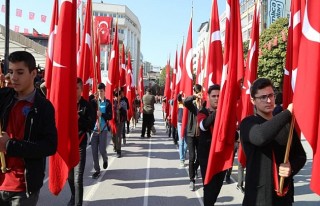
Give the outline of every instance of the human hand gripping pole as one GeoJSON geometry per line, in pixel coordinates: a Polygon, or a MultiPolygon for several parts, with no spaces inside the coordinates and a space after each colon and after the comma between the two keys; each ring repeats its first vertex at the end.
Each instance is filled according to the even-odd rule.
{"type": "MultiPolygon", "coordinates": [[[[5,157],[4,152],[0,152],[1,167],[1,169],[2,173],[6,173],[7,171],[5,157]]],[[[2,134],[2,127],[0,122],[0,134],[2,134]]]]}
{"type": "MultiPolygon", "coordinates": [[[[284,159],[284,163],[288,163],[291,146],[293,133],[293,132],[295,121],[295,117],[292,113],[292,116],[290,128],[288,137],[288,141],[287,143],[285,155],[284,159]]],[[[278,191],[281,195],[283,194],[283,190],[284,182],[285,177],[282,177],[281,175],[280,180],[279,191],[278,191]]]]}

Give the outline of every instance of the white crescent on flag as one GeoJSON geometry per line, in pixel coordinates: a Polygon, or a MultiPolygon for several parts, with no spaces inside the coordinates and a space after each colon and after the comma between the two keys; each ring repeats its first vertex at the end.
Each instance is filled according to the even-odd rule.
{"type": "Polygon", "coordinates": [[[90,34],[86,33],[85,43],[87,44],[90,49],[91,49],[91,38],[90,34]]]}
{"type": "Polygon", "coordinates": [[[191,47],[190,50],[188,52],[186,59],[186,67],[187,73],[190,79],[193,79],[193,75],[191,74],[193,74],[191,66],[193,55],[192,57],[193,53],[193,49],[191,47]]]}
{"type": "Polygon", "coordinates": [[[302,32],[303,34],[308,40],[313,41],[319,43],[320,43],[320,32],[315,29],[314,29],[310,23],[308,13],[308,1],[306,2],[305,11],[303,25],[302,32]]]}

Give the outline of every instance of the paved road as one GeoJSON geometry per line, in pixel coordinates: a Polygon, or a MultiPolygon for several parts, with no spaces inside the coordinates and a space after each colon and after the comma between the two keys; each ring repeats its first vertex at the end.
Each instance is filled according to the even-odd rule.
{"type": "MultiPolygon", "coordinates": [[[[109,166],[106,170],[102,170],[101,176],[95,180],[91,178],[93,172],[91,146],[87,146],[87,159],[84,177],[84,205],[89,206],[159,206],[163,205],[168,206],[203,206],[202,198],[203,194],[201,179],[196,179],[196,192],[191,192],[188,188],[189,182],[188,178],[187,167],[183,168],[179,168],[179,158],[177,146],[173,144],[173,141],[167,137],[164,124],[162,120],[161,106],[157,104],[155,113],[157,133],[149,139],[140,139],[141,121],[137,126],[129,135],[127,140],[127,144],[123,146],[123,158],[116,158],[115,154],[112,150],[112,143],[109,143],[107,149],[109,157],[109,166]]],[[[311,150],[306,141],[303,141],[309,158],[307,164],[299,174],[295,177],[296,195],[295,197],[297,206],[313,206],[320,205],[320,197],[311,192],[309,188],[311,161],[310,157],[312,157],[311,150]]],[[[240,206],[242,201],[243,195],[240,191],[236,190],[237,168],[238,167],[234,166],[232,176],[233,184],[224,184],[216,205],[240,206]]],[[[70,197],[70,190],[68,184],[66,184],[63,191],[57,196],[53,196],[48,190],[47,178],[41,191],[38,205],[43,206],[61,206],[66,205],[70,197]]]]}

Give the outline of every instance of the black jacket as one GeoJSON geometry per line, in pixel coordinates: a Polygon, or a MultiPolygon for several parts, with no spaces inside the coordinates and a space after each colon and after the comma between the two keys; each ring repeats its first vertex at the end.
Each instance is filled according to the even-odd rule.
{"type": "Polygon", "coordinates": [[[83,138],[83,134],[90,132],[93,130],[95,123],[95,114],[93,110],[92,105],[87,101],[81,97],[78,103],[78,116],[79,114],[78,123],[78,132],[81,142],[79,142],[80,146],[82,144],[86,144],[87,142],[87,136],[86,134],[83,138]]]}
{"type": "Polygon", "coordinates": [[[293,177],[304,165],[306,161],[306,155],[300,140],[294,131],[289,159],[291,165],[292,173],[288,178],[285,178],[285,185],[290,185],[288,193],[283,197],[278,197],[274,191],[273,174],[273,169],[272,152],[274,152],[277,165],[277,167],[283,162],[290,125],[291,114],[287,109],[272,118],[271,120],[267,120],[258,115],[245,118],[240,125],[240,139],[247,159],[246,163],[245,194],[243,202],[243,206],[282,206],[291,205],[293,201],[294,190],[293,183],[293,177]]]}
{"type": "MultiPolygon", "coordinates": [[[[6,155],[13,157],[19,157],[24,159],[25,165],[26,193],[29,194],[32,192],[37,191],[42,187],[45,175],[46,157],[55,154],[57,147],[57,131],[55,123],[55,118],[54,109],[51,103],[46,99],[40,95],[38,91],[36,91],[33,105],[26,118],[24,136],[24,141],[19,141],[11,138],[7,143],[6,148],[6,155]]],[[[14,99],[15,91],[10,88],[0,89],[0,115],[2,126],[2,131],[6,131],[10,112],[14,104],[14,99]]]]}
{"type": "Polygon", "coordinates": [[[187,135],[185,136],[191,137],[195,137],[196,130],[197,124],[197,118],[198,110],[195,103],[194,104],[194,100],[196,100],[196,97],[192,95],[192,96],[187,97],[184,101],[184,105],[188,110],[188,120],[186,128],[187,130],[187,135]]]}

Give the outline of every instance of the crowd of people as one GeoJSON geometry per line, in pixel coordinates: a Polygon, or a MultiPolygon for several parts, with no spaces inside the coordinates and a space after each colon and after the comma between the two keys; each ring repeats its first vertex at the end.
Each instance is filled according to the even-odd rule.
{"type": "MultiPolygon", "coordinates": [[[[0,105],[0,151],[5,157],[7,171],[0,172],[0,205],[36,205],[39,197],[40,189],[43,184],[46,157],[54,154],[57,149],[57,129],[55,123],[53,104],[45,97],[46,89],[34,81],[39,77],[34,57],[26,51],[17,51],[9,55],[9,66],[7,75],[1,74],[0,105]]],[[[243,166],[239,165],[237,189],[244,193],[243,205],[273,205],[289,206],[293,204],[294,190],[293,176],[297,174],[306,162],[306,154],[296,132],[294,132],[291,151],[288,164],[283,162],[289,130],[289,125],[292,117],[293,103],[285,109],[281,108],[281,102],[275,107],[275,93],[271,80],[264,78],[259,78],[252,85],[250,91],[251,101],[256,113],[237,123],[239,127],[235,134],[235,142],[234,149],[236,153],[240,141],[247,159],[245,181],[243,177],[243,166]],[[279,183],[278,176],[285,178],[284,193],[279,193],[279,183]]],[[[126,134],[130,132],[129,126],[130,122],[134,128],[142,116],[141,138],[150,138],[155,129],[154,105],[159,102],[159,98],[152,94],[150,88],[146,89],[146,94],[141,97],[137,97],[133,102],[128,102],[123,89],[115,90],[113,99],[106,99],[105,93],[106,87],[103,83],[98,84],[97,93],[91,94],[88,100],[82,97],[83,87],[83,81],[77,77],[77,96],[79,151],[80,157],[79,163],[69,171],[68,180],[71,192],[71,196],[68,205],[82,205],[83,199],[83,175],[86,163],[86,147],[90,143],[93,160],[93,179],[100,177],[99,152],[103,162],[102,169],[108,169],[107,138],[111,134],[113,144],[113,148],[117,158],[122,158],[122,145],[126,143],[126,134]],[[132,106],[134,113],[132,119],[128,119],[128,111],[132,106]],[[111,119],[116,122],[116,132],[112,131],[111,119]]],[[[180,168],[184,168],[188,160],[189,190],[195,191],[195,183],[200,169],[204,193],[204,206],[214,205],[218,197],[224,181],[230,183],[232,168],[216,173],[208,184],[204,184],[208,163],[213,130],[219,101],[220,85],[212,85],[207,90],[207,99],[203,99],[204,95],[202,85],[195,84],[192,96],[178,95],[176,99],[160,98],[171,105],[176,101],[178,105],[177,110],[177,127],[170,123],[170,115],[164,114],[164,118],[167,123],[168,134],[179,147],[180,168]],[[188,110],[187,124],[184,131],[182,131],[183,108],[188,110]]]]}

